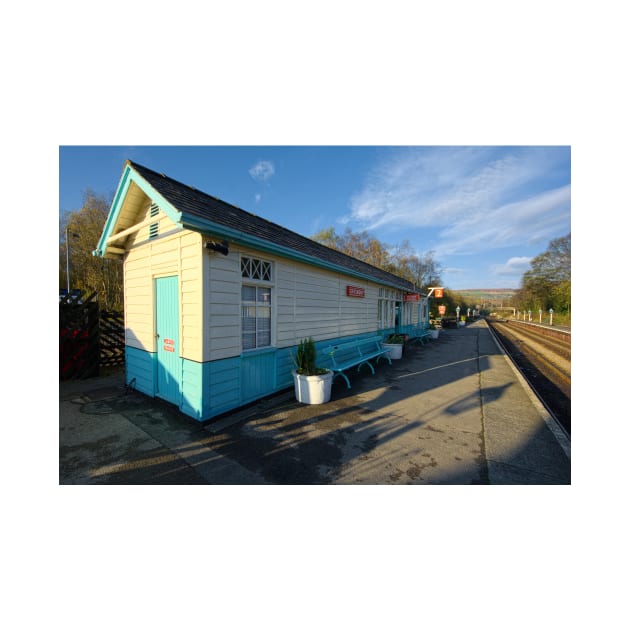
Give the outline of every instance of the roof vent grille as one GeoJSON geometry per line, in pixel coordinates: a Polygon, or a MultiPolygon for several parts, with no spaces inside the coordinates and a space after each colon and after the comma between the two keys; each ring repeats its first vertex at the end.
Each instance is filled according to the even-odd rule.
{"type": "MultiPolygon", "coordinates": [[[[157,237],[159,232],[159,222],[149,224],[149,239],[153,239],[157,237]]],[[[156,203],[152,203],[150,209],[150,217],[154,217],[158,215],[160,210],[156,203]]]]}

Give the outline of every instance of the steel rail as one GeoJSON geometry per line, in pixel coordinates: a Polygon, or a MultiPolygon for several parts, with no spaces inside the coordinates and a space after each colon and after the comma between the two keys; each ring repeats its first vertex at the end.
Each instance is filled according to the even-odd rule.
{"type": "Polygon", "coordinates": [[[570,434],[560,421],[553,410],[549,406],[543,397],[523,370],[514,359],[511,354],[490,322],[487,322],[490,331],[497,344],[501,349],[514,367],[522,377],[538,400],[547,412],[553,424],[570,444],[570,434]]]}

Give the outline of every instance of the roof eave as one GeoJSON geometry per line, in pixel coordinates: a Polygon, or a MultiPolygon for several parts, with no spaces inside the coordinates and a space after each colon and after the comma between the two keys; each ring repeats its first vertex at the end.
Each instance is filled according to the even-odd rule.
{"type": "Polygon", "coordinates": [[[183,228],[210,234],[216,237],[222,237],[242,245],[248,246],[267,253],[279,255],[287,258],[329,270],[342,273],[349,276],[408,291],[409,287],[401,283],[389,282],[383,279],[339,265],[321,259],[243,232],[221,225],[200,217],[184,213],[181,220],[183,228]]]}
{"type": "Polygon", "coordinates": [[[95,256],[107,257],[107,240],[116,233],[114,231],[117,225],[121,210],[131,183],[134,182],[147,196],[151,201],[155,202],[166,215],[177,225],[181,227],[182,213],[176,209],[173,205],[141,176],[127,161],[113,200],[112,205],[96,250],[91,253],[95,256]]]}

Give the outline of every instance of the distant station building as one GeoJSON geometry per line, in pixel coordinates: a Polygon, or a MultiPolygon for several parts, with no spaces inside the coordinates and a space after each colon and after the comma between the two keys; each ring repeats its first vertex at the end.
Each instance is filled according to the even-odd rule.
{"type": "MultiPolygon", "coordinates": [[[[95,256],[123,259],[126,362],[126,382],[145,394],[172,402],[184,413],[201,422],[292,385],[293,353],[301,340],[312,335],[318,348],[380,333],[410,333],[420,325],[428,326],[428,300],[410,282],[322,245],[289,230],[131,161],[126,162],[95,256]]],[[[326,367],[326,357],[320,353],[317,362],[326,367]]]]}

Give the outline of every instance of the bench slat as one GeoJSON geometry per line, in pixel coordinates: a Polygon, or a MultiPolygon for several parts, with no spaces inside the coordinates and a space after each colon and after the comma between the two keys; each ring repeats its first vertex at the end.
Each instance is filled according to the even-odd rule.
{"type": "Polygon", "coordinates": [[[415,342],[420,342],[423,344],[427,343],[427,339],[431,337],[430,331],[428,329],[418,326],[417,326],[412,329],[411,333],[411,337],[413,338],[415,342]]]}
{"type": "Polygon", "coordinates": [[[368,338],[360,339],[353,342],[349,342],[331,345],[322,351],[331,357],[332,369],[336,376],[340,375],[344,378],[349,389],[351,386],[349,380],[343,371],[352,367],[357,366],[359,372],[363,364],[368,366],[374,375],[375,371],[370,361],[370,359],[380,360],[383,355],[391,365],[391,361],[387,351],[382,348],[382,338],[378,336],[368,338]]]}

